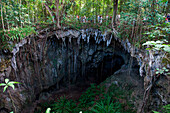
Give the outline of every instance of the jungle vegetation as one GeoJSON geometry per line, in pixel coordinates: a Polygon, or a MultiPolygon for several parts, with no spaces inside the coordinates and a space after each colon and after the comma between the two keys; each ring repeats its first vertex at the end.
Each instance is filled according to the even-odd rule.
{"type": "Polygon", "coordinates": [[[129,38],[136,46],[141,47],[141,44],[149,40],[168,39],[169,33],[169,23],[165,23],[165,19],[169,12],[169,4],[168,0],[1,0],[0,3],[1,12],[0,15],[1,19],[0,26],[0,34],[1,38],[0,41],[2,45],[1,49],[8,48],[9,44],[6,43],[6,40],[10,40],[15,42],[19,41],[27,36],[31,34],[35,34],[41,29],[47,27],[52,24],[56,28],[71,27],[76,29],[87,28],[91,27],[94,28],[98,28],[103,31],[107,29],[116,29],[120,33],[119,37],[124,39],[129,38]],[[101,23],[98,22],[98,16],[102,16],[103,22],[101,23]],[[83,24],[82,20],[86,15],[86,22],[83,24]],[[77,20],[77,16],[79,17],[79,21],[77,20]]]}
{"type": "MultiPolygon", "coordinates": [[[[79,30],[85,28],[94,28],[99,29],[102,31],[106,30],[111,31],[114,29],[118,31],[118,37],[122,40],[128,39],[132,44],[139,48],[144,48],[142,44],[148,46],[147,50],[159,50],[167,52],[166,60],[169,64],[169,58],[168,58],[170,50],[169,40],[170,34],[170,23],[165,21],[167,16],[170,11],[169,7],[170,2],[167,0],[0,0],[0,50],[11,50],[15,43],[19,42],[24,38],[32,34],[38,35],[39,31],[43,29],[51,26],[55,29],[72,28],[79,30]],[[98,22],[98,16],[101,16],[103,20],[102,22],[98,22]],[[86,17],[86,22],[82,22],[84,17],[86,17]]],[[[82,95],[82,99],[78,101],[81,102],[80,107],[88,110],[89,106],[94,104],[89,102],[97,102],[90,110],[94,111],[98,111],[103,110],[99,108],[105,109],[105,104],[109,103],[110,108],[114,108],[116,110],[123,110],[121,109],[116,109],[117,108],[122,108],[123,104],[118,103],[110,104],[112,101],[116,102],[116,99],[112,99],[106,94],[101,96],[101,100],[95,100],[95,97],[92,92],[90,95],[82,95]],[[83,96],[92,96],[92,98],[84,98],[83,96]],[[83,102],[85,101],[90,101],[85,104],[83,102]],[[91,101],[86,99],[94,99],[91,101]],[[102,99],[106,96],[106,99],[102,99]]],[[[63,108],[62,104],[65,99],[64,97],[59,100],[61,106],[55,106],[59,103],[53,103],[53,106],[47,106],[52,108],[53,112],[57,109],[64,110],[56,107],[63,108]]],[[[67,109],[69,113],[70,107],[76,108],[71,110],[80,110],[76,105],[76,103],[71,100],[66,103],[68,105],[66,111],[67,109]]],[[[157,74],[165,73],[166,67],[161,69],[157,69],[157,74]]],[[[135,112],[130,110],[129,112],[135,112]]],[[[97,89],[95,85],[94,87],[97,89]]]]}

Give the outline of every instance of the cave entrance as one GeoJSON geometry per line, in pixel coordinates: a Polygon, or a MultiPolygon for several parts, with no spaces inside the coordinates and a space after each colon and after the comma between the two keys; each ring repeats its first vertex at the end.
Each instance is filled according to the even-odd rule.
{"type": "MultiPolygon", "coordinates": [[[[86,67],[91,67],[86,69],[88,71],[85,73],[85,77],[92,82],[97,83],[95,84],[99,84],[104,81],[110,76],[114,74],[114,72],[118,71],[124,63],[124,61],[122,57],[117,55],[107,55],[106,57],[105,55],[103,59],[100,63],[99,61],[99,65],[96,67],[92,67],[88,66],[86,67]]],[[[86,64],[89,65],[90,65],[90,63],[86,64]]]]}
{"type": "Polygon", "coordinates": [[[80,42],[82,43],[78,44],[77,43],[77,39],[72,39],[71,42],[67,36],[64,41],[55,37],[53,37],[47,41],[47,45],[49,45],[48,47],[47,54],[49,61],[53,67],[51,67],[52,69],[52,75],[57,77],[56,78],[57,86],[60,90],[60,86],[65,87],[76,84],[81,85],[86,84],[90,85],[92,83],[99,84],[105,80],[110,76],[120,69],[122,65],[127,64],[126,60],[130,57],[126,52],[119,44],[119,43],[114,40],[112,40],[111,45],[107,46],[104,42],[100,42],[100,44],[96,44],[96,41],[92,37],[89,42],[89,43],[81,39],[80,42]]]}

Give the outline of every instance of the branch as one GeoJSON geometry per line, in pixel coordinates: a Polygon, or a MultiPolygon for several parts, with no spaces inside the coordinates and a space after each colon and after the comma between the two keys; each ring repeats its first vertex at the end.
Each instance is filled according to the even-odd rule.
{"type": "Polygon", "coordinates": [[[52,18],[53,22],[54,23],[55,23],[54,16],[51,10],[47,4],[45,2],[44,5],[49,12],[52,18]]]}

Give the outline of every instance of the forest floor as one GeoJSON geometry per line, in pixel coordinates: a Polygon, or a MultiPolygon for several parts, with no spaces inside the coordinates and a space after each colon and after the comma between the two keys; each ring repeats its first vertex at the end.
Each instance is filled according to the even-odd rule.
{"type": "Polygon", "coordinates": [[[49,105],[50,103],[55,101],[56,102],[61,98],[59,97],[64,97],[68,100],[73,100],[75,101],[79,99],[83,92],[84,93],[86,91],[89,86],[90,88],[90,84],[92,84],[95,82],[91,81],[86,81],[86,83],[84,84],[80,83],[73,85],[68,85],[68,87],[63,87],[65,86],[60,87],[60,89],[52,92],[52,93],[47,96],[43,97],[43,99],[36,100],[33,104],[28,105],[28,107],[24,108],[25,109],[21,112],[23,113],[34,113],[40,111],[43,113],[45,113],[46,107],[44,107],[45,104],[49,105]]]}

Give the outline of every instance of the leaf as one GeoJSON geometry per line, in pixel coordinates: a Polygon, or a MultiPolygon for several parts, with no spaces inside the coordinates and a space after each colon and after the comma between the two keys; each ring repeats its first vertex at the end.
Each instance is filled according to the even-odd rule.
{"type": "Polygon", "coordinates": [[[165,108],[166,110],[170,110],[170,104],[167,105],[162,107],[165,108]]]}
{"type": "Polygon", "coordinates": [[[143,46],[146,45],[155,45],[156,44],[155,41],[147,41],[147,42],[142,44],[143,46]]]}
{"type": "Polygon", "coordinates": [[[52,108],[47,108],[46,113],[50,113],[51,109],[52,108]]]}
{"type": "Polygon", "coordinates": [[[168,45],[164,45],[164,46],[163,50],[170,53],[170,47],[168,45]]]}
{"type": "Polygon", "coordinates": [[[163,41],[158,41],[160,40],[156,41],[155,43],[159,44],[163,44],[163,41]]]}
{"type": "Polygon", "coordinates": [[[166,68],[165,67],[161,68],[165,70],[166,68]]]}
{"type": "Polygon", "coordinates": [[[13,89],[14,91],[15,87],[13,84],[12,84],[8,85],[11,86],[13,89]]]}
{"type": "Polygon", "coordinates": [[[20,82],[10,81],[10,83],[15,84],[22,84],[20,82]]]}
{"type": "Polygon", "coordinates": [[[158,48],[162,48],[163,46],[164,45],[156,44],[155,47],[158,48]]]}
{"type": "Polygon", "coordinates": [[[159,71],[156,71],[156,74],[159,74],[159,71]]]}
{"type": "Polygon", "coordinates": [[[10,79],[5,79],[5,83],[8,84],[9,80],[10,79]]]}
{"type": "Polygon", "coordinates": [[[3,92],[5,92],[8,87],[7,84],[4,88],[3,92]]]}
{"type": "Polygon", "coordinates": [[[166,69],[164,70],[167,72],[170,70],[166,69]]]}
{"type": "Polygon", "coordinates": [[[5,83],[1,83],[0,86],[5,86],[6,84],[5,83]]]}
{"type": "Polygon", "coordinates": [[[158,113],[160,112],[154,111],[152,112],[154,113],[158,113]]]}
{"type": "Polygon", "coordinates": [[[146,48],[146,50],[151,50],[151,48],[146,48]]]}

